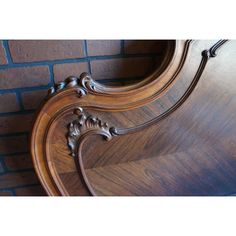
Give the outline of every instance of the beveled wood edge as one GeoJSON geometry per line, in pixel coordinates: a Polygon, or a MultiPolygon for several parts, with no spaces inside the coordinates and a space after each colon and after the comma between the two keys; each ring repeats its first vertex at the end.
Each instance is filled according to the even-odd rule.
{"type": "Polygon", "coordinates": [[[30,148],[33,164],[38,177],[47,194],[53,196],[60,196],[62,195],[52,178],[51,174],[50,174],[48,166],[45,162],[45,158],[44,160],[45,155],[43,146],[44,142],[44,133],[40,132],[40,129],[38,129],[38,125],[40,122],[41,126],[41,130],[46,129],[47,123],[50,118],[45,114],[41,114],[40,112],[40,115],[37,119],[36,117],[37,123],[35,122],[31,133],[30,144],[31,148],[30,148]],[[45,118],[47,122],[43,121],[45,118]]]}
{"type": "Polygon", "coordinates": [[[68,79],[57,84],[49,90],[49,97],[52,96],[63,89],[67,87],[71,87],[78,86],[82,87],[83,89],[92,93],[100,93],[108,95],[127,93],[134,92],[138,89],[143,88],[144,86],[149,84],[158,77],[171,66],[176,57],[176,54],[179,53],[181,47],[184,46],[180,44],[187,44],[192,40],[183,41],[167,40],[167,49],[163,59],[160,66],[150,75],[141,81],[135,84],[123,86],[115,86],[103,85],[93,79],[88,73],[82,73],[79,79],[71,75],[68,79]],[[74,80],[71,84],[70,77],[73,81],[73,78],[78,80],[80,82],[74,83],[74,80]]]}
{"type": "MultiPolygon", "coordinates": [[[[171,107],[167,111],[150,121],[137,127],[137,126],[132,128],[118,129],[114,127],[110,127],[106,126],[107,130],[105,134],[102,132],[101,125],[99,130],[95,132],[88,132],[79,134],[78,139],[73,141],[77,144],[73,145],[76,152],[71,156],[76,157],[77,155],[77,160],[79,164],[79,168],[78,171],[81,171],[84,180],[86,184],[88,189],[93,196],[97,195],[86,174],[83,162],[82,149],[84,142],[92,135],[96,134],[100,135],[104,137],[106,141],[110,141],[114,136],[124,135],[138,132],[154,124],[156,124],[168,116],[169,116],[181,106],[188,98],[191,95],[199,81],[209,59],[217,56],[216,51],[229,40],[220,40],[209,49],[202,52],[202,58],[201,62],[192,82],[181,98],[171,107]]],[[[80,110],[80,114],[84,114],[83,108],[76,108],[80,110]]],[[[83,124],[80,125],[83,127],[83,124]]],[[[69,134],[70,136],[70,129],[69,134]]]]}
{"type": "Polygon", "coordinates": [[[166,52],[160,66],[150,75],[143,79],[139,82],[138,83],[124,86],[112,86],[100,84],[98,81],[96,81],[89,75],[87,73],[86,78],[81,79],[81,85],[89,91],[93,93],[101,93],[109,95],[114,95],[118,94],[119,95],[136,92],[140,89],[142,89],[146,86],[151,84],[150,83],[154,81],[164,73],[173,63],[174,62],[178,52],[180,51],[181,45],[182,43],[186,45],[184,45],[184,50],[187,50],[188,46],[188,44],[192,41],[190,40],[186,40],[188,41],[184,42],[173,40],[167,40],[168,44],[166,52]]]}
{"type": "Polygon", "coordinates": [[[187,53],[186,53],[189,48],[190,41],[181,41],[182,45],[179,52],[178,52],[174,62],[155,80],[151,82],[150,86],[146,86],[129,91],[124,92],[119,94],[110,94],[99,92],[94,92],[83,87],[84,82],[87,78],[87,74],[82,74],[80,79],[74,77],[70,77],[64,82],[60,86],[57,91],[55,91],[54,96],[49,96],[48,100],[45,101],[43,108],[47,109],[58,100],[67,97],[71,96],[81,98],[77,100],[80,103],[84,103],[83,106],[92,106],[103,109],[105,103],[107,109],[115,111],[116,110],[127,110],[131,108],[139,107],[144,105],[155,100],[160,97],[165,93],[173,86],[176,78],[183,66],[185,61],[187,60],[187,53]],[[86,100],[93,101],[93,106],[90,102],[86,105],[86,100]],[[114,104],[114,95],[116,98],[116,104],[114,104]],[[100,101],[102,101],[100,105],[100,101]],[[89,99],[86,98],[89,97],[89,99]]]}
{"type": "Polygon", "coordinates": [[[216,52],[222,45],[228,41],[226,40],[220,40],[209,49],[202,52],[202,58],[200,64],[196,73],[191,83],[187,89],[178,101],[172,106],[167,110],[158,116],[149,121],[137,126],[129,128],[112,129],[112,131],[111,131],[113,135],[123,135],[132,133],[140,131],[162,120],[171,114],[179,108],[189,97],[192,93],[198,83],[205,68],[210,58],[216,57],[216,52]]]}
{"type": "Polygon", "coordinates": [[[82,95],[86,95],[88,93],[93,94],[99,96],[116,96],[120,97],[138,93],[142,91],[148,92],[149,88],[154,86],[161,90],[159,93],[167,88],[174,80],[176,76],[181,69],[183,65],[192,40],[181,40],[175,42],[174,47],[168,47],[170,48],[166,54],[161,66],[149,76],[145,78],[140,82],[136,84],[125,86],[109,86],[103,85],[93,79],[88,73],[82,73],[79,78],[72,76],[69,77],[64,81],[56,85],[49,90],[49,94],[48,99],[59,93],[64,92],[70,88],[74,88],[77,89],[78,93],[82,95]],[[172,73],[171,75],[166,75],[172,73]]]}
{"type": "MultiPolygon", "coordinates": [[[[46,191],[49,195],[60,195],[62,194],[67,195],[68,193],[64,191],[60,191],[63,189],[58,189],[58,185],[55,184],[54,180],[49,172],[49,167],[47,166],[43,157],[46,153],[43,153],[43,147],[41,146],[38,147],[39,142],[38,141],[36,146],[35,143],[35,136],[38,130],[38,126],[40,122],[44,119],[48,122],[52,117],[47,114],[43,114],[44,108],[44,106],[36,120],[32,133],[33,134],[31,138],[31,152],[33,159],[34,166],[41,182],[44,187],[46,191]],[[41,149],[36,155],[38,148],[42,148],[41,149]]],[[[209,50],[205,52],[206,57],[214,56],[215,51],[211,50],[209,52],[209,50]]],[[[41,138],[41,141],[45,139],[44,133],[43,135],[42,133],[40,137],[37,137],[37,141],[41,138]]],[[[45,126],[47,125],[46,124],[42,126],[42,123],[40,129],[41,130],[45,130],[49,128],[45,126]]],[[[80,98],[81,97],[85,94],[82,93],[82,95],[80,91],[78,94],[80,98]]],[[[59,95],[63,95],[61,94],[69,91],[62,91],[59,95]]],[[[44,143],[44,142],[41,142],[41,144],[44,143]]],[[[62,97],[60,96],[60,100],[62,97]]],[[[47,101],[50,103],[52,102],[47,101]]],[[[97,109],[99,109],[98,106],[97,109]]]]}

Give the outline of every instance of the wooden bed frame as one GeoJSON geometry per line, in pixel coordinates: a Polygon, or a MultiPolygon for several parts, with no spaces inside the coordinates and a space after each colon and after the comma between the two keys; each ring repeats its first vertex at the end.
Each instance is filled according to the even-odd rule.
{"type": "Polygon", "coordinates": [[[88,74],[84,73],[78,78],[72,76],[50,89],[48,96],[37,114],[31,136],[31,151],[35,169],[40,180],[48,195],[60,196],[87,195],[132,196],[137,195],[141,196],[214,195],[230,195],[236,193],[236,79],[236,41],[218,40],[167,40],[166,45],[166,52],[160,67],[149,76],[138,83],[127,86],[105,86],[97,82],[88,74]]]}

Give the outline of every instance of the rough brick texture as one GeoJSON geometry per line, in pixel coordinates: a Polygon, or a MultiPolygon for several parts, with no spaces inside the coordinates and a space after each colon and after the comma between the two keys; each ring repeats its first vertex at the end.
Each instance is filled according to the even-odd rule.
{"type": "Polygon", "coordinates": [[[25,92],[22,93],[22,98],[24,109],[28,110],[33,109],[37,109],[46,96],[48,92],[48,89],[46,89],[42,90],[25,92]]]}
{"type": "Polygon", "coordinates": [[[16,133],[29,132],[31,127],[32,118],[33,118],[32,114],[19,114],[21,115],[10,116],[6,116],[0,117],[0,135],[3,134],[16,133]]]}
{"type": "Polygon", "coordinates": [[[16,94],[12,93],[7,93],[9,94],[0,94],[0,113],[13,112],[18,111],[20,109],[19,105],[17,101],[16,94]],[[7,106],[5,105],[8,104],[7,106]]]}
{"type": "Polygon", "coordinates": [[[34,67],[30,67],[14,68],[4,69],[0,70],[0,88],[3,89],[10,89],[15,88],[30,87],[46,85],[49,83],[49,78],[50,80],[49,74],[49,70],[47,66],[36,66],[34,67]]]}
{"type": "Polygon", "coordinates": [[[145,75],[151,72],[152,68],[152,58],[147,57],[141,58],[130,58],[116,59],[100,60],[96,60],[91,62],[91,70],[94,77],[95,78],[99,80],[100,79],[124,78],[145,76],[145,75]]]}
{"type": "Polygon", "coordinates": [[[72,63],[58,64],[54,65],[53,69],[54,77],[55,82],[58,82],[63,80],[69,76],[71,76],[71,75],[79,77],[81,73],[85,72],[89,72],[88,66],[88,62],[83,62],[79,63],[72,63]]]}
{"type": "Polygon", "coordinates": [[[16,187],[20,185],[28,185],[37,184],[38,182],[38,180],[36,176],[34,171],[33,170],[31,171],[27,171],[13,172],[9,172],[4,175],[0,175],[0,189],[3,188],[7,187],[8,188],[12,188],[16,187]]]}
{"type": "Polygon", "coordinates": [[[5,50],[3,46],[3,44],[1,40],[0,43],[0,65],[2,65],[7,64],[7,60],[5,50]]]}
{"type": "Polygon", "coordinates": [[[121,52],[121,44],[120,40],[105,40],[107,41],[101,40],[88,40],[87,42],[87,46],[88,56],[98,56],[109,55],[113,55],[120,54],[121,52]]]}
{"type": "Polygon", "coordinates": [[[13,62],[31,62],[40,61],[55,60],[64,59],[81,58],[85,57],[84,49],[82,40],[15,40],[9,42],[9,46],[13,62]]]}
{"type": "Polygon", "coordinates": [[[29,139],[32,122],[35,112],[46,95],[48,89],[56,83],[63,80],[70,75],[78,76],[85,71],[91,73],[94,79],[106,84],[115,85],[120,85],[129,82],[139,81],[142,77],[152,72],[153,69],[159,65],[160,59],[163,53],[163,46],[162,42],[141,40],[137,41],[133,40],[38,40],[24,40],[0,41],[0,196],[44,196],[45,192],[41,186],[35,173],[33,167],[29,152],[29,139]]]}
{"type": "Polygon", "coordinates": [[[157,41],[153,40],[125,40],[124,45],[124,52],[128,54],[146,53],[148,54],[163,53],[164,41],[159,41],[157,44],[157,41]]]}
{"type": "Polygon", "coordinates": [[[17,188],[16,191],[15,189],[16,195],[23,196],[34,196],[32,195],[39,196],[46,196],[46,194],[44,190],[41,185],[38,185],[34,186],[21,188],[17,188]]]}
{"type": "Polygon", "coordinates": [[[5,164],[7,169],[12,171],[13,170],[31,169],[33,168],[32,160],[31,159],[29,154],[22,154],[20,155],[16,155],[6,156],[4,159],[5,164]]]}
{"type": "Polygon", "coordinates": [[[23,152],[27,152],[29,151],[28,144],[28,137],[27,139],[26,135],[18,135],[20,136],[6,137],[0,137],[0,156],[6,154],[10,154],[18,152],[22,153],[23,152]]]}

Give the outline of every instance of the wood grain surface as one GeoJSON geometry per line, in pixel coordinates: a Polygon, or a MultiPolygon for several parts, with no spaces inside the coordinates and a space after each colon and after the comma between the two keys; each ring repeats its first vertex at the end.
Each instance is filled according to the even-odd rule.
{"type": "Polygon", "coordinates": [[[82,74],[81,78],[71,77],[50,90],[49,96],[39,111],[35,121],[31,139],[31,150],[35,168],[41,182],[49,195],[82,195],[137,196],[203,196],[231,195],[236,193],[236,89],[235,81],[236,67],[236,41],[216,40],[189,40],[185,41],[168,41],[166,45],[166,53],[161,67],[149,77],[140,82],[129,86],[119,87],[110,87],[98,84],[87,74],[82,74]]]}

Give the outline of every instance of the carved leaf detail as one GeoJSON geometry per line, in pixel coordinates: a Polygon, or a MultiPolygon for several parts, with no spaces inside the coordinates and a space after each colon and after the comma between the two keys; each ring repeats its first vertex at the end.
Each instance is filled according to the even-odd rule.
{"type": "Polygon", "coordinates": [[[103,123],[99,118],[94,117],[90,115],[86,115],[81,107],[79,107],[73,112],[79,117],[68,125],[68,134],[67,138],[68,142],[68,145],[71,151],[71,154],[73,157],[76,156],[79,145],[82,140],[86,135],[93,134],[98,134],[104,137],[107,141],[111,139],[113,135],[110,131],[110,129],[107,123],[103,123]]]}
{"type": "Polygon", "coordinates": [[[70,76],[64,81],[57,84],[55,84],[55,86],[50,88],[48,92],[48,96],[51,96],[60,91],[65,90],[63,89],[68,88],[77,87],[77,92],[79,96],[80,97],[84,96],[87,93],[85,89],[80,86],[80,82],[79,81],[80,79],[74,76],[70,76]]]}

